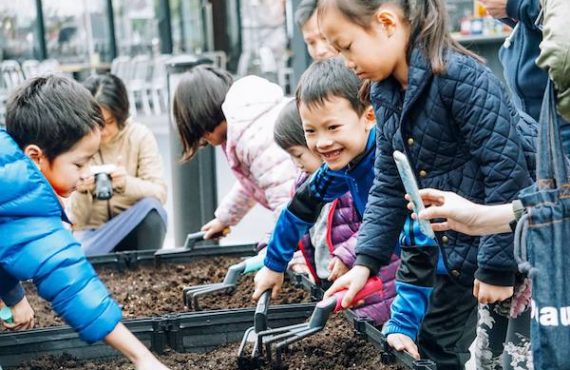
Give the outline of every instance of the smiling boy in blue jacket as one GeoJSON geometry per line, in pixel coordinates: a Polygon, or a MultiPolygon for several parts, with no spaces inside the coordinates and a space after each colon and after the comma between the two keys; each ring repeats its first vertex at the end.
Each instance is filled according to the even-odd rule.
{"type": "Polygon", "coordinates": [[[135,364],[137,370],[149,369],[166,369],[120,321],[121,311],[87,260],[79,244],[64,227],[62,221],[67,221],[59,197],[67,197],[73,192],[80,177],[86,174],[90,160],[99,148],[103,119],[100,109],[87,90],[74,81],[62,77],[48,76],[28,80],[15,91],[8,101],[6,113],[6,131],[0,129],[0,246],[0,299],[16,304],[26,298],[19,281],[33,280],[40,296],[50,302],[54,310],[89,343],[103,340],[121,352],[135,364]]]}

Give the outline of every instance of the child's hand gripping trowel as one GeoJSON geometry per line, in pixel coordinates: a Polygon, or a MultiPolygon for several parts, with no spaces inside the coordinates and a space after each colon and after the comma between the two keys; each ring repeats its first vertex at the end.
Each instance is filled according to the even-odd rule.
{"type": "MultiPolygon", "coordinates": [[[[262,331],[258,335],[259,344],[260,348],[264,345],[267,355],[267,361],[272,363],[272,345],[275,345],[276,357],[275,361],[272,365],[273,368],[283,368],[282,359],[282,353],[289,345],[305,338],[311,336],[324,329],[325,326],[331,313],[335,313],[343,309],[341,303],[347,290],[343,290],[336,293],[332,296],[323,300],[317,304],[312,315],[307,323],[294,325],[262,331]]],[[[368,280],[366,284],[355,297],[353,301],[358,302],[376,293],[381,293],[383,286],[382,282],[378,277],[374,276],[368,280]]]]}
{"type": "Polygon", "coordinates": [[[237,264],[230,266],[222,283],[218,283],[194,286],[184,288],[183,293],[185,304],[190,308],[196,310],[202,310],[198,302],[198,298],[203,295],[210,294],[221,291],[225,291],[229,292],[235,289],[240,276],[257,271],[263,267],[263,263],[265,256],[264,254],[258,254],[258,255],[247,259],[237,264]]]}
{"type": "MultiPolygon", "coordinates": [[[[201,231],[193,233],[187,235],[185,242],[183,247],[166,249],[163,248],[158,250],[154,253],[155,256],[159,255],[170,254],[182,253],[187,252],[192,250],[197,242],[204,241],[204,236],[206,235],[206,231],[201,231]]],[[[221,232],[213,236],[212,239],[214,239],[227,236],[230,232],[232,230],[228,227],[221,232]]]]}

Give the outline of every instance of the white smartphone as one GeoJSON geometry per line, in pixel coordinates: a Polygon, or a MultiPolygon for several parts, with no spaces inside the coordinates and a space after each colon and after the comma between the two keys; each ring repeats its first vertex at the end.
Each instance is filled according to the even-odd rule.
{"type": "MultiPolygon", "coordinates": [[[[397,166],[398,170],[406,191],[410,195],[414,208],[415,213],[419,214],[425,207],[419,193],[419,190],[415,176],[408,159],[406,155],[399,151],[395,150],[393,153],[393,157],[397,166]]],[[[427,220],[418,220],[422,233],[431,238],[435,239],[435,235],[429,221],[427,220]]]]}

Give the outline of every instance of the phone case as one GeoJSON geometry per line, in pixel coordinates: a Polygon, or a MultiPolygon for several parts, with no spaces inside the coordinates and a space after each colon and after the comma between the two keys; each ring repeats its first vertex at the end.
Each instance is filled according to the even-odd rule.
{"type": "MultiPolygon", "coordinates": [[[[406,191],[410,195],[414,208],[415,213],[418,214],[425,208],[422,200],[419,194],[419,190],[416,179],[406,155],[399,151],[395,150],[393,156],[406,191]]],[[[427,236],[435,239],[435,235],[428,220],[418,220],[420,226],[420,230],[427,236]]]]}

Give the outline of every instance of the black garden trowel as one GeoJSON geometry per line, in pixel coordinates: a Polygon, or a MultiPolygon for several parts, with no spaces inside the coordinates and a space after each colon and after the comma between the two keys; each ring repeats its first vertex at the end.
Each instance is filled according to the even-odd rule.
{"type": "MultiPolygon", "coordinates": [[[[168,249],[163,248],[158,250],[153,254],[156,256],[160,255],[169,254],[184,253],[192,250],[197,242],[205,241],[204,237],[207,233],[204,231],[201,231],[193,233],[187,235],[185,242],[183,247],[174,248],[168,249]]],[[[214,239],[227,236],[231,231],[229,227],[218,233],[218,234],[214,235],[212,239],[214,239]]]]}
{"type": "MultiPolygon", "coordinates": [[[[341,303],[347,290],[343,290],[336,293],[332,296],[321,301],[317,304],[308,322],[300,324],[294,325],[262,331],[257,333],[257,347],[259,351],[258,358],[263,355],[262,350],[266,349],[265,360],[272,365],[272,369],[283,369],[287,367],[283,365],[282,359],[282,355],[289,345],[315,334],[323,330],[331,314],[339,311],[343,309],[341,303]],[[275,359],[273,359],[273,346],[275,349],[275,359]]],[[[383,286],[382,282],[378,277],[374,276],[368,280],[366,284],[354,298],[354,302],[358,302],[368,297],[373,294],[382,292],[383,286]]]]}
{"type": "Polygon", "coordinates": [[[261,343],[258,333],[268,330],[268,322],[267,313],[269,305],[269,301],[271,296],[271,290],[266,290],[261,296],[257,304],[254,316],[254,325],[246,330],[239,348],[238,351],[237,365],[240,370],[246,370],[257,369],[261,367],[263,363],[261,343]],[[247,351],[251,347],[250,353],[247,351]]]}

